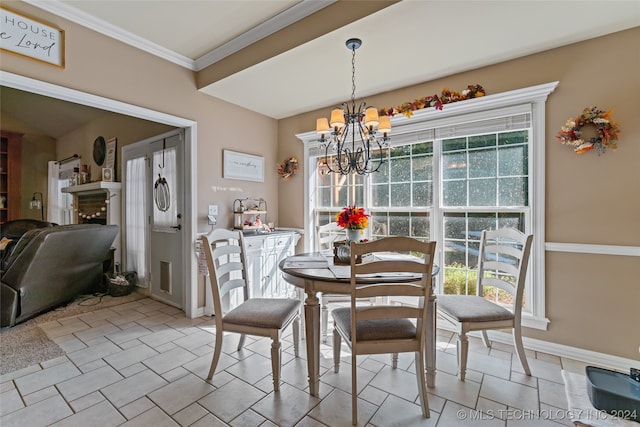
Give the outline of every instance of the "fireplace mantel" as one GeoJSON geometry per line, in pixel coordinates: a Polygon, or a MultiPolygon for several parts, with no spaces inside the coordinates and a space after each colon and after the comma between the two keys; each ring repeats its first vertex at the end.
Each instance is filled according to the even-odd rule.
{"type": "Polygon", "coordinates": [[[98,181],[96,182],[61,188],[63,193],[71,193],[94,192],[119,192],[121,189],[121,182],[98,181]]]}
{"type": "MultiPolygon", "coordinates": [[[[77,224],[79,220],[78,216],[83,200],[94,198],[95,195],[104,195],[105,199],[105,215],[107,224],[114,224],[121,228],[121,193],[122,183],[118,182],[99,181],[73,186],[65,187],[60,190],[64,193],[68,193],[73,195],[73,204],[72,223],[77,224]]],[[[121,259],[121,232],[119,232],[113,245],[116,248],[114,257],[115,261],[122,266],[121,259]]]]}

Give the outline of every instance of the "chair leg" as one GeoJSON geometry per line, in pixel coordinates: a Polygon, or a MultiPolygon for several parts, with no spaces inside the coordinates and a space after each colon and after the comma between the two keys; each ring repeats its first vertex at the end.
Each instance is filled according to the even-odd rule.
{"type": "Polygon", "coordinates": [[[425,363],[425,355],[421,352],[415,352],[415,366],[417,382],[419,392],[419,396],[423,414],[424,418],[430,418],[430,411],[428,401],[426,380],[425,363]]]}
{"type": "Polygon", "coordinates": [[[398,353],[392,353],[391,357],[392,363],[392,367],[393,369],[397,369],[398,363],[398,353]]]}
{"type": "Polygon", "coordinates": [[[334,368],[334,372],[337,373],[339,372],[340,361],[341,345],[341,337],[339,333],[334,329],[333,336],[333,348],[334,368]]]}
{"type": "Polygon", "coordinates": [[[272,343],[271,350],[272,372],[274,389],[275,393],[279,391],[280,375],[280,371],[281,367],[280,363],[281,349],[281,344],[278,338],[274,338],[272,343]]]}
{"type": "Polygon", "coordinates": [[[326,343],[328,335],[328,311],[327,304],[322,304],[321,313],[321,327],[322,343],[326,343]]]}
{"type": "Polygon", "coordinates": [[[244,345],[246,336],[244,335],[246,334],[241,334],[240,337],[238,344],[237,351],[241,351],[244,345]]]}
{"type": "Polygon", "coordinates": [[[518,326],[513,329],[513,337],[515,349],[518,356],[522,365],[524,371],[527,376],[531,376],[531,372],[528,363],[522,341],[521,330],[518,326]]]}
{"type": "Polygon", "coordinates": [[[292,327],[293,331],[294,350],[294,354],[296,358],[299,357],[299,346],[300,324],[300,318],[298,317],[294,319],[292,327]]]}
{"type": "Polygon", "coordinates": [[[484,345],[489,348],[491,348],[491,344],[488,338],[488,335],[486,330],[482,330],[481,332],[482,334],[484,345]]]}
{"type": "Polygon", "coordinates": [[[216,328],[215,345],[214,349],[214,353],[212,361],[208,375],[207,380],[211,380],[215,372],[220,357],[222,345],[223,335],[223,331],[216,328]]]}
{"type": "Polygon", "coordinates": [[[356,373],[357,367],[357,363],[355,351],[354,352],[352,348],[352,388],[351,392],[352,396],[352,425],[357,425],[357,378],[356,373]]]}
{"type": "Polygon", "coordinates": [[[458,376],[461,381],[464,381],[465,379],[467,361],[468,349],[468,339],[466,333],[462,332],[458,334],[457,348],[457,352],[459,372],[458,376]]]}

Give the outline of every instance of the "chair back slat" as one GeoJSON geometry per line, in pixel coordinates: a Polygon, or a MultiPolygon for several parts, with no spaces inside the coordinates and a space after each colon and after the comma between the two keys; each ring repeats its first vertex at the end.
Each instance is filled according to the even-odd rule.
{"type": "Polygon", "coordinates": [[[218,258],[224,255],[228,255],[239,254],[241,251],[239,247],[235,245],[231,244],[227,244],[229,245],[220,245],[216,246],[213,250],[214,256],[214,258],[218,258]]]}
{"type": "Polygon", "coordinates": [[[232,290],[234,289],[243,288],[246,284],[244,279],[232,279],[225,282],[221,285],[219,286],[221,298],[225,296],[227,294],[232,290]]]}
{"type": "Polygon", "coordinates": [[[208,267],[215,317],[216,327],[222,328],[222,319],[224,312],[221,299],[233,289],[242,289],[242,300],[246,302],[248,295],[244,266],[245,262],[241,233],[237,230],[215,229],[207,235],[201,237],[208,267]]]}
{"type": "Polygon", "coordinates": [[[512,246],[502,243],[497,244],[493,243],[486,246],[485,250],[487,254],[499,254],[501,257],[520,259],[522,255],[522,247],[516,247],[512,246]]]}
{"type": "Polygon", "coordinates": [[[484,287],[495,287],[503,290],[514,296],[516,295],[517,289],[514,283],[512,283],[493,277],[485,277],[482,282],[484,287]]]}
{"type": "Polygon", "coordinates": [[[216,269],[217,277],[220,278],[225,276],[233,272],[238,272],[241,274],[243,267],[242,262],[236,261],[230,261],[227,259],[221,259],[220,257],[216,259],[216,269]]]}
{"type": "Polygon", "coordinates": [[[381,296],[387,297],[388,296],[410,296],[417,297],[424,296],[424,287],[418,284],[396,283],[386,283],[384,284],[379,284],[358,286],[355,291],[357,298],[371,298],[381,296]]]}
{"type": "Polygon", "coordinates": [[[360,275],[382,273],[400,272],[415,273],[422,273],[424,266],[424,261],[420,259],[416,258],[416,260],[409,261],[401,260],[380,260],[376,262],[366,262],[356,265],[356,274],[360,275]]]}
{"type": "Polygon", "coordinates": [[[422,312],[422,307],[403,306],[397,305],[399,306],[362,306],[357,308],[358,321],[381,319],[408,318],[412,318],[417,319],[421,318],[422,312]]]}
{"type": "Polygon", "coordinates": [[[501,261],[484,261],[484,270],[488,272],[496,272],[507,275],[513,277],[517,277],[519,270],[519,266],[521,262],[520,258],[518,258],[516,266],[507,262],[501,261]]]}

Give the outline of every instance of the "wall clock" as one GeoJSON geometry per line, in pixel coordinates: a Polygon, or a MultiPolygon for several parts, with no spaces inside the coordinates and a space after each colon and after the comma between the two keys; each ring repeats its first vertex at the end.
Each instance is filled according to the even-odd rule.
{"type": "Polygon", "coordinates": [[[106,142],[103,136],[99,136],[94,140],[93,151],[93,158],[97,165],[101,166],[104,162],[106,154],[106,142]]]}

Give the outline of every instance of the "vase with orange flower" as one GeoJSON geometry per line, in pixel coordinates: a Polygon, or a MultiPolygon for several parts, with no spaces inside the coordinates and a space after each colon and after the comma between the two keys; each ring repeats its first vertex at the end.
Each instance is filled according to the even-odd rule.
{"type": "Polygon", "coordinates": [[[345,206],[336,216],[336,221],[338,225],[346,230],[347,241],[355,241],[357,242],[363,239],[363,230],[368,227],[368,219],[370,215],[365,212],[364,208],[359,207],[353,206],[345,206]]]}

